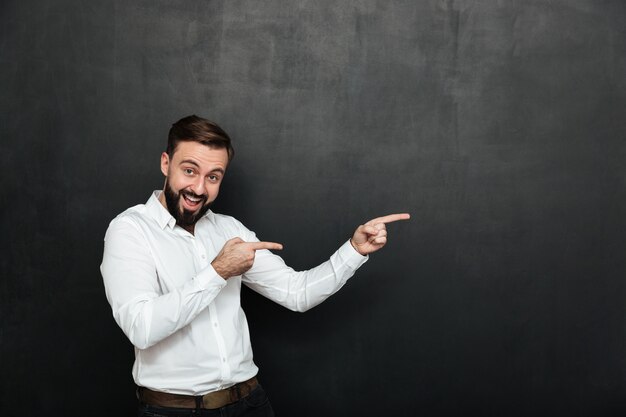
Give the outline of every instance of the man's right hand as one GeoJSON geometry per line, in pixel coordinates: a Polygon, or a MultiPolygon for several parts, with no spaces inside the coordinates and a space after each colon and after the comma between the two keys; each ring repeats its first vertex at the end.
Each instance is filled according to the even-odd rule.
{"type": "Polygon", "coordinates": [[[268,249],[269,250],[282,250],[283,246],[281,244],[272,242],[246,242],[237,237],[229,240],[226,242],[220,252],[211,263],[216,272],[225,279],[243,274],[251,268],[254,262],[256,250],[268,249]]]}

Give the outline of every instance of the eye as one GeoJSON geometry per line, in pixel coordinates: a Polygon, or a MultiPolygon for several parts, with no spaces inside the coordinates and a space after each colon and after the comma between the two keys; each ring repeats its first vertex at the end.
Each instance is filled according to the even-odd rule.
{"type": "Polygon", "coordinates": [[[220,178],[218,175],[213,174],[206,177],[210,180],[208,181],[214,182],[218,182],[220,178]]]}
{"type": "Polygon", "coordinates": [[[190,176],[194,174],[194,170],[191,168],[184,168],[183,170],[184,174],[190,176]]]}

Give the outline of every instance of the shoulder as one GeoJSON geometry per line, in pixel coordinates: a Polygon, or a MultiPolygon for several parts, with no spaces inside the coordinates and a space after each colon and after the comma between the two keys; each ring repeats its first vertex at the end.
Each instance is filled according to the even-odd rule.
{"type": "Polygon", "coordinates": [[[246,237],[254,233],[249,229],[241,222],[232,216],[210,212],[209,218],[216,228],[223,230],[228,235],[246,237]]]}
{"type": "Polygon", "coordinates": [[[140,231],[143,225],[150,222],[149,216],[147,216],[147,212],[145,204],[139,204],[129,208],[119,214],[109,223],[106,234],[105,239],[116,233],[135,230],[136,231],[140,231]]]}
{"type": "Polygon", "coordinates": [[[121,213],[116,216],[110,223],[111,224],[122,222],[138,222],[146,220],[146,204],[139,204],[134,206],[127,209],[121,213]]]}
{"type": "Polygon", "coordinates": [[[210,218],[211,222],[215,224],[217,227],[224,228],[229,228],[242,229],[249,230],[243,225],[244,224],[232,216],[211,212],[210,218]]]}

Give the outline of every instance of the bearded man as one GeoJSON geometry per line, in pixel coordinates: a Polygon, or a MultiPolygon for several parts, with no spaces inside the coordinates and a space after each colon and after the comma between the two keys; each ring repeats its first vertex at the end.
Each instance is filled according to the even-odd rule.
{"type": "Polygon", "coordinates": [[[124,211],[111,222],[106,233],[103,259],[101,269],[107,297],[117,323],[134,346],[135,360],[132,373],[136,384],[140,416],[253,416],[274,416],[273,411],[266,394],[256,378],[258,369],[253,360],[247,321],[240,304],[241,284],[294,311],[305,311],[317,305],[341,288],[372,253],[383,247],[387,240],[386,223],[410,218],[408,214],[396,214],[374,219],[358,227],[351,237],[325,262],[310,270],[296,272],[270,251],[283,249],[280,243],[260,241],[256,235],[233,217],[212,212],[209,205],[217,198],[221,183],[234,154],[230,138],[217,124],[194,115],[183,118],[174,124],[169,132],[167,150],[162,153],[160,167],[165,179],[163,190],[153,192],[147,202],[124,211]]]}

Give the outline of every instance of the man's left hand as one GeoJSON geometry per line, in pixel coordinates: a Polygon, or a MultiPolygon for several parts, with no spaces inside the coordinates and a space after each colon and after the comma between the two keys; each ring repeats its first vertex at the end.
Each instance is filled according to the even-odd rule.
{"type": "Polygon", "coordinates": [[[400,214],[393,214],[373,219],[358,227],[350,240],[352,245],[361,255],[365,256],[382,248],[387,243],[387,235],[386,224],[389,223],[402,220],[407,220],[410,218],[410,214],[406,213],[400,214]]]}

